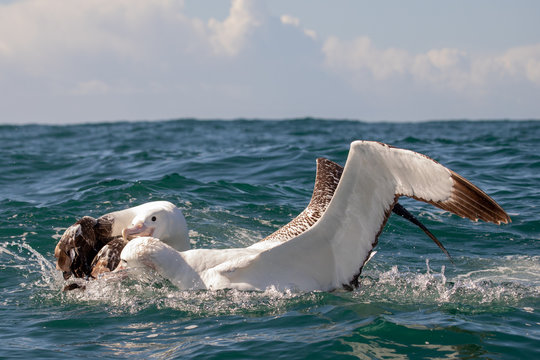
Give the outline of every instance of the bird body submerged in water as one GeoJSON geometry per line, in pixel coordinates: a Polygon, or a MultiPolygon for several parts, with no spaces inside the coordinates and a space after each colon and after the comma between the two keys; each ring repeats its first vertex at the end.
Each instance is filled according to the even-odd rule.
{"type": "MultiPolygon", "coordinates": [[[[189,249],[185,221],[180,211],[170,203],[162,202],[168,210],[156,215],[153,202],[91,220],[84,218],[67,230],[55,249],[58,268],[64,271],[64,276],[89,277],[115,269],[118,259],[109,267],[104,254],[108,251],[117,254],[122,247],[118,269],[153,269],[183,289],[212,289],[233,288],[245,290],[263,290],[270,286],[280,289],[316,290],[351,289],[358,286],[358,277],[377,243],[377,239],[392,211],[419,222],[396,202],[400,196],[408,196],[475,221],[479,219],[499,224],[509,222],[510,218],[495,201],[467,180],[424,155],[376,142],[356,141],[351,144],[349,155],[344,168],[326,159],[318,159],[314,192],[309,205],[298,217],[265,239],[246,248],[232,249],[189,249]],[[168,218],[162,222],[180,226],[166,227],[152,226],[154,221],[168,218]]],[[[424,227],[424,231],[447,253],[441,243],[424,227]]]]}

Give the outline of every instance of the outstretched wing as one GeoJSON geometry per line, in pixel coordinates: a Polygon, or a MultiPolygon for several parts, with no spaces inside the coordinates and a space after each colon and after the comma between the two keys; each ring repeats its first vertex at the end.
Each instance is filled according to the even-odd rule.
{"type": "Polygon", "coordinates": [[[329,290],[341,287],[351,288],[358,286],[358,277],[374,246],[399,196],[406,196],[435,205],[440,208],[475,221],[479,219],[499,224],[509,222],[510,218],[496,202],[467,180],[428,157],[414,152],[389,146],[378,142],[357,141],[352,143],[346,164],[338,186],[325,212],[316,223],[304,232],[290,240],[263,252],[246,265],[226,274],[232,283],[248,283],[257,288],[264,288],[264,284],[271,283],[280,288],[294,287],[306,290],[314,289],[329,290]]]}
{"type": "MultiPolygon", "coordinates": [[[[323,158],[318,158],[317,163],[315,183],[311,199],[308,205],[300,214],[285,225],[261,241],[277,241],[282,242],[287,241],[301,234],[315,224],[325,212],[333,196],[341,178],[343,171],[343,167],[333,161],[323,158]]],[[[413,215],[397,202],[391,211],[411,222],[420,228],[428,237],[432,239],[441,250],[452,260],[450,255],[439,240],[413,215]]]]}

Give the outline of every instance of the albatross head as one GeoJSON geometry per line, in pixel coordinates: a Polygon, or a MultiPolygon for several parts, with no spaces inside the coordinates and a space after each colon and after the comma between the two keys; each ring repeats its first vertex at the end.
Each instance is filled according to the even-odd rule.
{"type": "Polygon", "coordinates": [[[160,253],[166,254],[165,250],[171,248],[157,239],[150,236],[142,236],[128,242],[128,244],[123,249],[120,256],[121,258],[120,263],[116,270],[121,270],[129,268],[138,269],[147,267],[157,271],[156,263],[159,264],[160,253]]]}
{"type": "Polygon", "coordinates": [[[166,201],[157,201],[144,204],[137,207],[137,211],[130,225],[121,232],[124,239],[129,240],[138,237],[151,236],[158,239],[179,251],[184,251],[190,248],[188,232],[186,221],[180,209],[171,203],[166,201]]]}

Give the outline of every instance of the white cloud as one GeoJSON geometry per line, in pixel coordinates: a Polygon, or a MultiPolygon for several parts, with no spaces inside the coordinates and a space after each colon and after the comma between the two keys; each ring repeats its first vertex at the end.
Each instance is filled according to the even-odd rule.
{"type": "MultiPolygon", "coordinates": [[[[34,91],[57,95],[91,95],[141,93],[158,89],[162,92],[174,92],[191,84],[194,89],[198,83],[208,83],[211,71],[217,71],[223,63],[239,55],[248,42],[250,36],[261,23],[260,15],[251,0],[232,0],[229,16],[221,21],[210,19],[207,23],[197,18],[190,18],[185,15],[182,1],[164,0],[88,0],[82,1],[48,0],[24,0],[0,6],[0,95],[13,85],[7,84],[7,77],[18,84],[26,83],[34,91]]],[[[221,82],[216,88],[225,88],[221,82]]]]}
{"type": "Polygon", "coordinates": [[[18,67],[24,66],[26,71],[37,73],[47,72],[53,66],[74,66],[80,56],[87,61],[92,58],[101,59],[115,57],[118,61],[149,62],[158,59],[166,60],[175,57],[235,56],[241,51],[253,29],[261,24],[253,2],[249,0],[233,0],[228,17],[222,21],[211,19],[206,24],[199,19],[186,17],[183,13],[183,2],[170,0],[86,0],[81,2],[60,0],[25,0],[0,6],[0,64],[8,64],[18,67]]]}
{"type": "Polygon", "coordinates": [[[317,40],[317,34],[315,30],[309,29],[303,29],[304,34],[309,37],[313,39],[313,40],[317,40]]]}
{"type": "Polygon", "coordinates": [[[457,91],[462,91],[468,86],[472,84],[469,72],[470,64],[470,60],[468,54],[463,51],[456,49],[443,48],[430,50],[426,53],[411,56],[411,61],[412,65],[405,70],[411,74],[415,82],[431,85],[440,90],[450,89],[457,91]]]}
{"type": "Polygon", "coordinates": [[[535,45],[518,47],[510,49],[501,56],[495,59],[496,63],[500,64],[506,73],[515,76],[523,76],[529,81],[538,85],[540,85],[540,44],[535,45]]]}
{"type": "Polygon", "coordinates": [[[210,19],[208,25],[212,33],[210,39],[216,53],[224,53],[230,56],[237,55],[244,45],[250,32],[255,28],[261,25],[261,20],[254,3],[248,0],[233,0],[228,18],[221,22],[215,19],[210,19]]]}
{"type": "Polygon", "coordinates": [[[282,23],[288,25],[292,25],[298,27],[300,26],[300,19],[287,14],[285,14],[281,16],[280,19],[282,23]]]}
{"type": "Polygon", "coordinates": [[[308,29],[301,26],[300,19],[291,15],[285,14],[280,16],[280,20],[282,24],[287,25],[288,25],[301,29],[304,34],[314,40],[317,40],[317,35],[316,31],[312,29],[308,29]]]}
{"type": "Polygon", "coordinates": [[[368,37],[359,37],[351,41],[343,41],[335,37],[330,37],[323,43],[323,51],[325,55],[327,64],[330,68],[342,71],[352,72],[358,75],[363,74],[368,74],[372,76],[377,80],[384,80],[393,76],[398,76],[405,73],[406,69],[411,65],[411,59],[407,52],[402,50],[390,48],[385,50],[380,50],[374,47],[368,37]]]}
{"type": "Polygon", "coordinates": [[[216,117],[231,117],[265,113],[264,107],[271,101],[275,112],[288,108],[278,103],[297,104],[286,93],[295,90],[302,93],[303,82],[293,83],[294,79],[305,79],[311,71],[305,61],[316,63],[320,61],[317,43],[305,38],[303,30],[284,25],[270,17],[261,3],[249,0],[231,0],[229,14],[222,19],[204,20],[186,15],[182,2],[170,0],[87,0],[79,2],[68,0],[22,0],[0,6],[0,96],[3,100],[0,106],[4,121],[36,120],[29,108],[20,105],[30,97],[38,119],[72,119],[82,112],[85,119],[152,118],[183,116],[216,117]]]}
{"type": "Polygon", "coordinates": [[[504,77],[512,81],[525,80],[535,85],[540,85],[540,45],[535,45],[510,49],[503,54],[492,56],[476,54],[469,54],[462,50],[449,48],[433,49],[423,53],[413,54],[403,49],[390,48],[386,49],[380,49],[374,46],[368,37],[359,37],[351,41],[344,41],[334,37],[330,37],[324,42],[323,49],[325,56],[325,61],[328,67],[353,81],[366,86],[372,86],[367,82],[370,78],[376,81],[382,81],[400,78],[407,78],[415,83],[442,91],[446,90],[484,92],[492,85],[494,80],[504,77]]]}
{"type": "Polygon", "coordinates": [[[167,0],[21,0],[0,5],[0,108],[5,121],[45,119],[68,120],[163,118],[187,116],[206,117],[286,117],[312,115],[316,116],[388,119],[440,117],[485,115],[485,109],[512,109],[501,116],[526,113],[529,109],[540,116],[538,101],[540,81],[540,44],[513,48],[489,55],[447,47],[414,53],[404,48],[381,47],[366,36],[346,40],[336,37],[321,38],[315,30],[305,28],[300,18],[288,14],[272,17],[262,3],[250,0],[231,0],[229,12],[224,18],[204,20],[188,16],[181,1],[167,0]],[[33,107],[22,106],[27,101],[32,101],[33,107]]]}
{"type": "Polygon", "coordinates": [[[43,74],[60,67],[62,70],[78,68],[77,62],[82,59],[85,66],[93,59],[115,59],[121,61],[128,59],[135,61],[143,60],[152,51],[163,51],[159,44],[174,40],[174,46],[189,49],[200,46],[204,37],[204,29],[201,24],[182,15],[182,3],[163,0],[114,0],[88,0],[80,2],[57,0],[42,1],[38,0],[27,0],[0,6],[0,41],[4,49],[0,63],[9,64],[35,74],[43,74]],[[176,35],[175,39],[171,39],[171,33],[176,35]]]}

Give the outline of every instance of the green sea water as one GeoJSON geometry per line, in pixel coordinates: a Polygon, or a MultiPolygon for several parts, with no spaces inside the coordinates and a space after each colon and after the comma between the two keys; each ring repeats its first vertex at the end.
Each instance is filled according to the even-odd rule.
{"type": "Polygon", "coordinates": [[[186,120],[58,126],[0,126],[0,358],[261,359],[539,359],[540,355],[540,121],[448,121],[400,124],[301,119],[281,121],[208,121],[186,120]],[[399,201],[431,229],[453,256],[454,264],[416,227],[394,214],[380,236],[376,256],[365,266],[357,291],[305,292],[180,291],[167,281],[153,276],[113,283],[97,280],[84,291],[61,292],[64,281],[54,266],[54,246],[65,229],[83,215],[95,216],[154,200],[169,200],[184,210],[193,248],[225,248],[251,245],[283,225],[305,208],[312,193],[316,157],[326,157],[344,165],[350,142],[357,139],[376,140],[424,153],[471,180],[498,201],[512,218],[512,224],[498,225],[471,222],[414,200],[399,201]]]}

